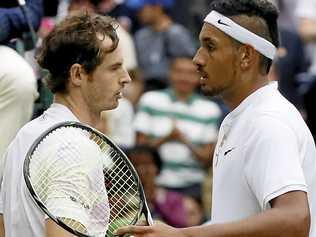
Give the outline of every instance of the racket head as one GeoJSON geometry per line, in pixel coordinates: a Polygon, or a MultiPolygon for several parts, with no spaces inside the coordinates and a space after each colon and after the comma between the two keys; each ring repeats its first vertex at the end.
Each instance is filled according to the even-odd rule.
{"type": "MultiPolygon", "coordinates": [[[[51,192],[45,193],[48,187],[41,181],[44,179],[49,183],[46,178],[42,176],[42,168],[31,164],[35,164],[35,159],[40,165],[45,166],[41,162],[45,159],[47,148],[52,142],[46,142],[50,139],[57,143],[49,146],[53,153],[55,148],[61,149],[65,141],[58,138],[67,132],[72,129],[78,132],[70,135],[69,139],[80,137],[79,134],[84,133],[86,137],[82,139],[88,143],[92,141],[101,152],[100,158],[102,163],[103,185],[106,191],[107,198],[103,200],[105,202],[96,205],[106,206],[105,201],[108,205],[108,222],[106,227],[106,236],[111,237],[116,229],[122,226],[135,224],[144,213],[148,223],[151,225],[152,221],[146,201],[144,192],[139,178],[135,169],[127,157],[120,148],[105,135],[90,126],[77,122],[62,122],[50,128],[46,131],[33,143],[26,156],[23,168],[23,172],[26,185],[32,198],[39,208],[57,224],[66,230],[77,236],[88,237],[96,235],[91,235],[86,226],[76,219],[53,214],[56,212],[48,203],[49,198],[44,198],[51,194],[51,192]]],[[[82,203],[77,200],[83,200],[73,195],[69,195],[70,201],[82,203]]],[[[52,165],[49,165],[43,173],[49,172],[52,173],[52,165]]],[[[54,193],[60,192],[57,185],[50,185],[55,188],[54,193]]],[[[90,206],[83,203],[82,207],[90,206]]],[[[81,140],[78,146],[84,144],[81,140]]],[[[63,196],[69,194],[64,194],[65,190],[60,190],[63,192],[63,196]]],[[[83,160],[90,160],[84,156],[83,160]]],[[[62,150],[67,150],[64,146],[62,150]]],[[[99,169],[97,173],[101,173],[99,169]]],[[[53,175],[46,175],[50,177],[53,175]]]]}

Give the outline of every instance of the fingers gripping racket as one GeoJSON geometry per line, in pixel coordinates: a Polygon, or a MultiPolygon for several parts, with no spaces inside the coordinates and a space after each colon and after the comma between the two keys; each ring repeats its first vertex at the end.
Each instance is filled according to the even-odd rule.
{"type": "Polygon", "coordinates": [[[146,201],[143,189],[136,171],[124,153],[106,136],[93,128],[78,122],[65,122],[56,125],[45,132],[34,142],[27,154],[24,164],[24,176],[27,187],[34,201],[48,216],[60,226],[75,235],[84,237],[103,236],[111,237],[116,229],[122,226],[134,224],[144,215],[149,225],[153,222],[146,201]]]}

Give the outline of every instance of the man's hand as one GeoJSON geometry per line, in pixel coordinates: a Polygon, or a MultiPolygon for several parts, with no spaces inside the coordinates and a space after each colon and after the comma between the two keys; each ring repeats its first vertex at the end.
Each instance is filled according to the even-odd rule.
{"type": "Polygon", "coordinates": [[[185,237],[185,236],[182,232],[181,234],[181,229],[174,228],[160,222],[150,226],[128,226],[120,228],[116,231],[115,235],[118,236],[122,236],[126,234],[129,234],[136,237],[172,237],[170,236],[179,237],[185,237]]]}
{"type": "Polygon", "coordinates": [[[178,128],[174,126],[172,130],[168,136],[166,137],[166,141],[178,141],[185,144],[186,140],[184,136],[178,128]]]}

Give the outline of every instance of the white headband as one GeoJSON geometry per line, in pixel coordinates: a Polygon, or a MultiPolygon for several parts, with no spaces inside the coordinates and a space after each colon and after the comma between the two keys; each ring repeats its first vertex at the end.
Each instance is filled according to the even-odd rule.
{"type": "Polygon", "coordinates": [[[240,42],[244,44],[248,44],[252,46],[259,52],[263,55],[272,60],[276,53],[276,47],[272,43],[265,39],[257,35],[236,23],[230,19],[217,12],[213,10],[205,17],[204,21],[211,24],[233,38],[240,42]]]}

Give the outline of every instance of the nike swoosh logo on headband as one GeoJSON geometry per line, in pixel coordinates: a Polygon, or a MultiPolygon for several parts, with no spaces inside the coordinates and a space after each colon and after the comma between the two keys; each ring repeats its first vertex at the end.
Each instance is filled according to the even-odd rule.
{"type": "Polygon", "coordinates": [[[222,21],[220,18],[217,22],[220,24],[227,26],[231,27],[229,25],[223,22],[222,21]]]}

